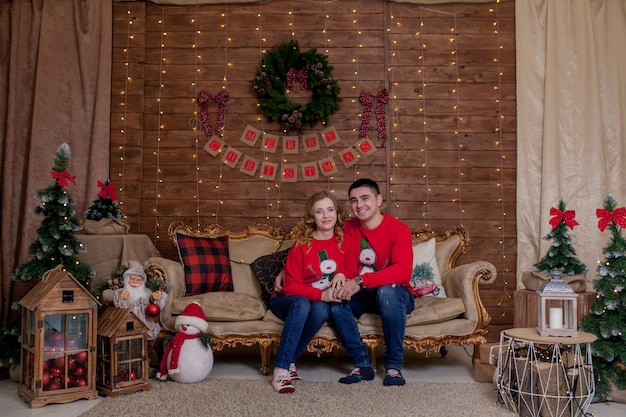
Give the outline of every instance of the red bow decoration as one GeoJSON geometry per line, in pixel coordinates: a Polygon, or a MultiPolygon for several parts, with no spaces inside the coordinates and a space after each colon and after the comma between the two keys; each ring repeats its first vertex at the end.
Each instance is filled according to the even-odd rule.
{"type": "Polygon", "coordinates": [[[384,109],[384,105],[388,102],[389,94],[387,90],[383,89],[375,96],[367,90],[363,90],[359,98],[359,102],[364,108],[361,125],[359,133],[359,137],[365,137],[367,136],[372,110],[374,100],[377,100],[376,112],[377,124],[378,138],[382,140],[386,139],[387,135],[384,109]]]}
{"type": "Polygon", "coordinates": [[[622,228],[626,227],[626,207],[622,207],[611,211],[604,209],[596,209],[596,216],[599,218],[598,225],[599,230],[602,232],[607,228],[611,221],[613,221],[622,228]]]}
{"type": "Polygon", "coordinates": [[[554,230],[560,223],[562,219],[568,227],[571,229],[580,224],[575,220],[575,210],[569,210],[561,211],[554,207],[550,208],[550,215],[555,217],[550,218],[550,224],[554,230]]]}
{"type": "Polygon", "coordinates": [[[98,197],[105,198],[109,197],[112,201],[116,201],[118,200],[118,196],[116,194],[114,190],[115,184],[112,182],[107,183],[109,184],[105,184],[100,181],[99,180],[97,184],[100,188],[101,186],[101,190],[98,194],[98,197]]]}
{"type": "Polygon", "coordinates": [[[52,177],[57,180],[57,184],[62,187],[68,186],[68,179],[73,185],[77,185],[76,184],[75,180],[76,176],[71,176],[71,174],[66,170],[64,170],[60,172],[56,171],[52,171],[52,177]]]}
{"type": "Polygon", "coordinates": [[[308,81],[308,72],[306,68],[301,68],[299,71],[292,67],[288,71],[286,75],[287,81],[287,88],[291,90],[296,82],[300,85],[301,90],[305,90],[309,88],[308,81]]]}
{"type": "Polygon", "coordinates": [[[205,90],[201,90],[197,101],[201,108],[201,118],[205,136],[209,137],[213,135],[221,137],[223,129],[225,110],[226,105],[229,99],[229,95],[227,91],[223,90],[216,95],[212,95],[205,90]],[[209,104],[214,100],[218,105],[218,110],[216,118],[215,129],[212,129],[208,108],[209,104]]]}

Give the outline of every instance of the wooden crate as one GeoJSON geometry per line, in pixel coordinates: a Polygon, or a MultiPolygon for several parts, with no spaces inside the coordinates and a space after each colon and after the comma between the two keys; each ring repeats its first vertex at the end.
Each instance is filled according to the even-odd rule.
{"type": "MultiPolygon", "coordinates": [[[[514,294],[515,309],[514,324],[514,328],[533,328],[538,326],[538,312],[537,295],[536,291],[526,290],[516,290],[514,294]]],[[[596,292],[585,292],[581,293],[577,293],[577,318],[579,322],[588,312],[590,307],[596,298],[596,292]]]]}

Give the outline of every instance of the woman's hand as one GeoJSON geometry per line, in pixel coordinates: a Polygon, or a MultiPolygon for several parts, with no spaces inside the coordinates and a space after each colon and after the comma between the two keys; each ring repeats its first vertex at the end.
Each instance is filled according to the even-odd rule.
{"type": "Polygon", "coordinates": [[[284,269],[279,272],[279,273],[275,279],[274,284],[274,291],[278,293],[282,293],[283,291],[283,285],[284,281],[285,273],[284,269]]]}
{"type": "Polygon", "coordinates": [[[345,283],[347,279],[343,273],[338,273],[338,274],[334,276],[330,284],[330,287],[336,290],[337,290],[342,287],[345,283]]]}

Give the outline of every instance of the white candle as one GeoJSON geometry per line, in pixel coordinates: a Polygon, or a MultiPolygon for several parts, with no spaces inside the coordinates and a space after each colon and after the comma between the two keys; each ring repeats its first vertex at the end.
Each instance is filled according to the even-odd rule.
{"type": "Polygon", "coordinates": [[[549,310],[549,327],[555,329],[561,329],[563,326],[563,312],[562,308],[558,307],[551,307],[549,310]]]}

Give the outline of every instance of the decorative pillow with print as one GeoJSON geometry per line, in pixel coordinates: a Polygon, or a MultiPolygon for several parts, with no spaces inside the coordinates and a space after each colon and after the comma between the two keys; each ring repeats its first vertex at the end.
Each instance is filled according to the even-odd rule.
{"type": "Polygon", "coordinates": [[[211,292],[228,291],[234,290],[229,257],[228,237],[206,238],[194,237],[178,233],[176,235],[179,256],[184,268],[185,276],[185,296],[189,296],[211,292]]]}
{"type": "Polygon", "coordinates": [[[274,280],[281,270],[284,269],[285,264],[290,248],[270,254],[262,256],[258,258],[251,263],[251,268],[259,282],[261,289],[261,297],[266,306],[269,308],[271,295],[274,289],[274,280]]]}
{"type": "Polygon", "coordinates": [[[427,241],[422,243],[413,244],[413,266],[409,289],[415,297],[429,296],[446,297],[445,291],[442,285],[442,282],[435,255],[436,243],[436,239],[432,238],[427,241]]]}

